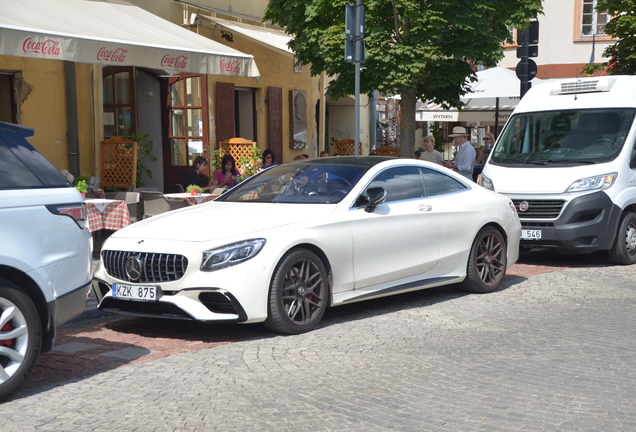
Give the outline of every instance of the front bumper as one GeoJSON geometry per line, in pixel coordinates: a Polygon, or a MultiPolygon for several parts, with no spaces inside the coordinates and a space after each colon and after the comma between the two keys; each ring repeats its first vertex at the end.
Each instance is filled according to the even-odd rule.
{"type": "MultiPolygon", "coordinates": [[[[541,230],[541,240],[522,239],[520,245],[527,247],[546,247],[573,253],[591,253],[597,251],[610,249],[614,241],[619,220],[622,210],[614,204],[608,195],[602,191],[577,197],[566,203],[557,218],[524,218],[524,212],[519,211],[522,229],[541,230]]],[[[513,199],[516,203],[524,198],[514,197],[513,199]]],[[[532,205],[534,198],[526,200],[532,205]]]]}

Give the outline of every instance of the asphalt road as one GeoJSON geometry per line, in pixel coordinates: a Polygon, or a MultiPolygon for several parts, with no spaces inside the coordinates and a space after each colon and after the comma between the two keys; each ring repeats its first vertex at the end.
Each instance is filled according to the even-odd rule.
{"type": "Polygon", "coordinates": [[[329,309],[318,330],[299,336],[276,336],[259,325],[212,325],[108,316],[73,322],[63,328],[54,351],[43,356],[27,386],[0,407],[1,431],[179,431],[239,430],[392,431],[636,431],[636,296],[635,267],[610,266],[603,257],[565,257],[546,253],[526,254],[500,292],[484,295],[468,295],[452,287],[423,291],[329,309]]]}

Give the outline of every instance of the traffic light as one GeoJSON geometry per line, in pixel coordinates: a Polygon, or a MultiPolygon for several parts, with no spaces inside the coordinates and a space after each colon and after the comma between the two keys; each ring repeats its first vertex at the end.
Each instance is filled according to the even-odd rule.
{"type": "Polygon", "coordinates": [[[365,45],[364,41],[365,27],[365,9],[363,5],[353,4],[347,4],[345,7],[345,51],[344,49],[345,62],[352,63],[362,63],[365,59],[365,45]]]}

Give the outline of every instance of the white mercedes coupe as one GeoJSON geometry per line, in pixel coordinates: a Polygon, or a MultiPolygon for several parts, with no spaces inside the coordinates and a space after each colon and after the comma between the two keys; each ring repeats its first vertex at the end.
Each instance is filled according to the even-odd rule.
{"type": "Polygon", "coordinates": [[[446,168],[419,160],[370,156],[308,159],[272,167],[232,188],[213,201],[158,215],[115,232],[104,244],[93,282],[101,310],[141,316],[204,321],[263,322],[270,330],[295,335],[315,329],[327,307],[453,283],[470,292],[483,293],[496,291],[501,285],[507,269],[518,259],[521,226],[511,199],[485,189],[446,168]]]}

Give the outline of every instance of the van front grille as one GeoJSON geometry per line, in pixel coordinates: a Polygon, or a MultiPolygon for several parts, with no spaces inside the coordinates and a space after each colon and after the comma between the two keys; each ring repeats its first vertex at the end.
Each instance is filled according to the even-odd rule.
{"type": "Polygon", "coordinates": [[[565,203],[563,200],[512,200],[517,210],[520,219],[557,219],[565,203]]]}

